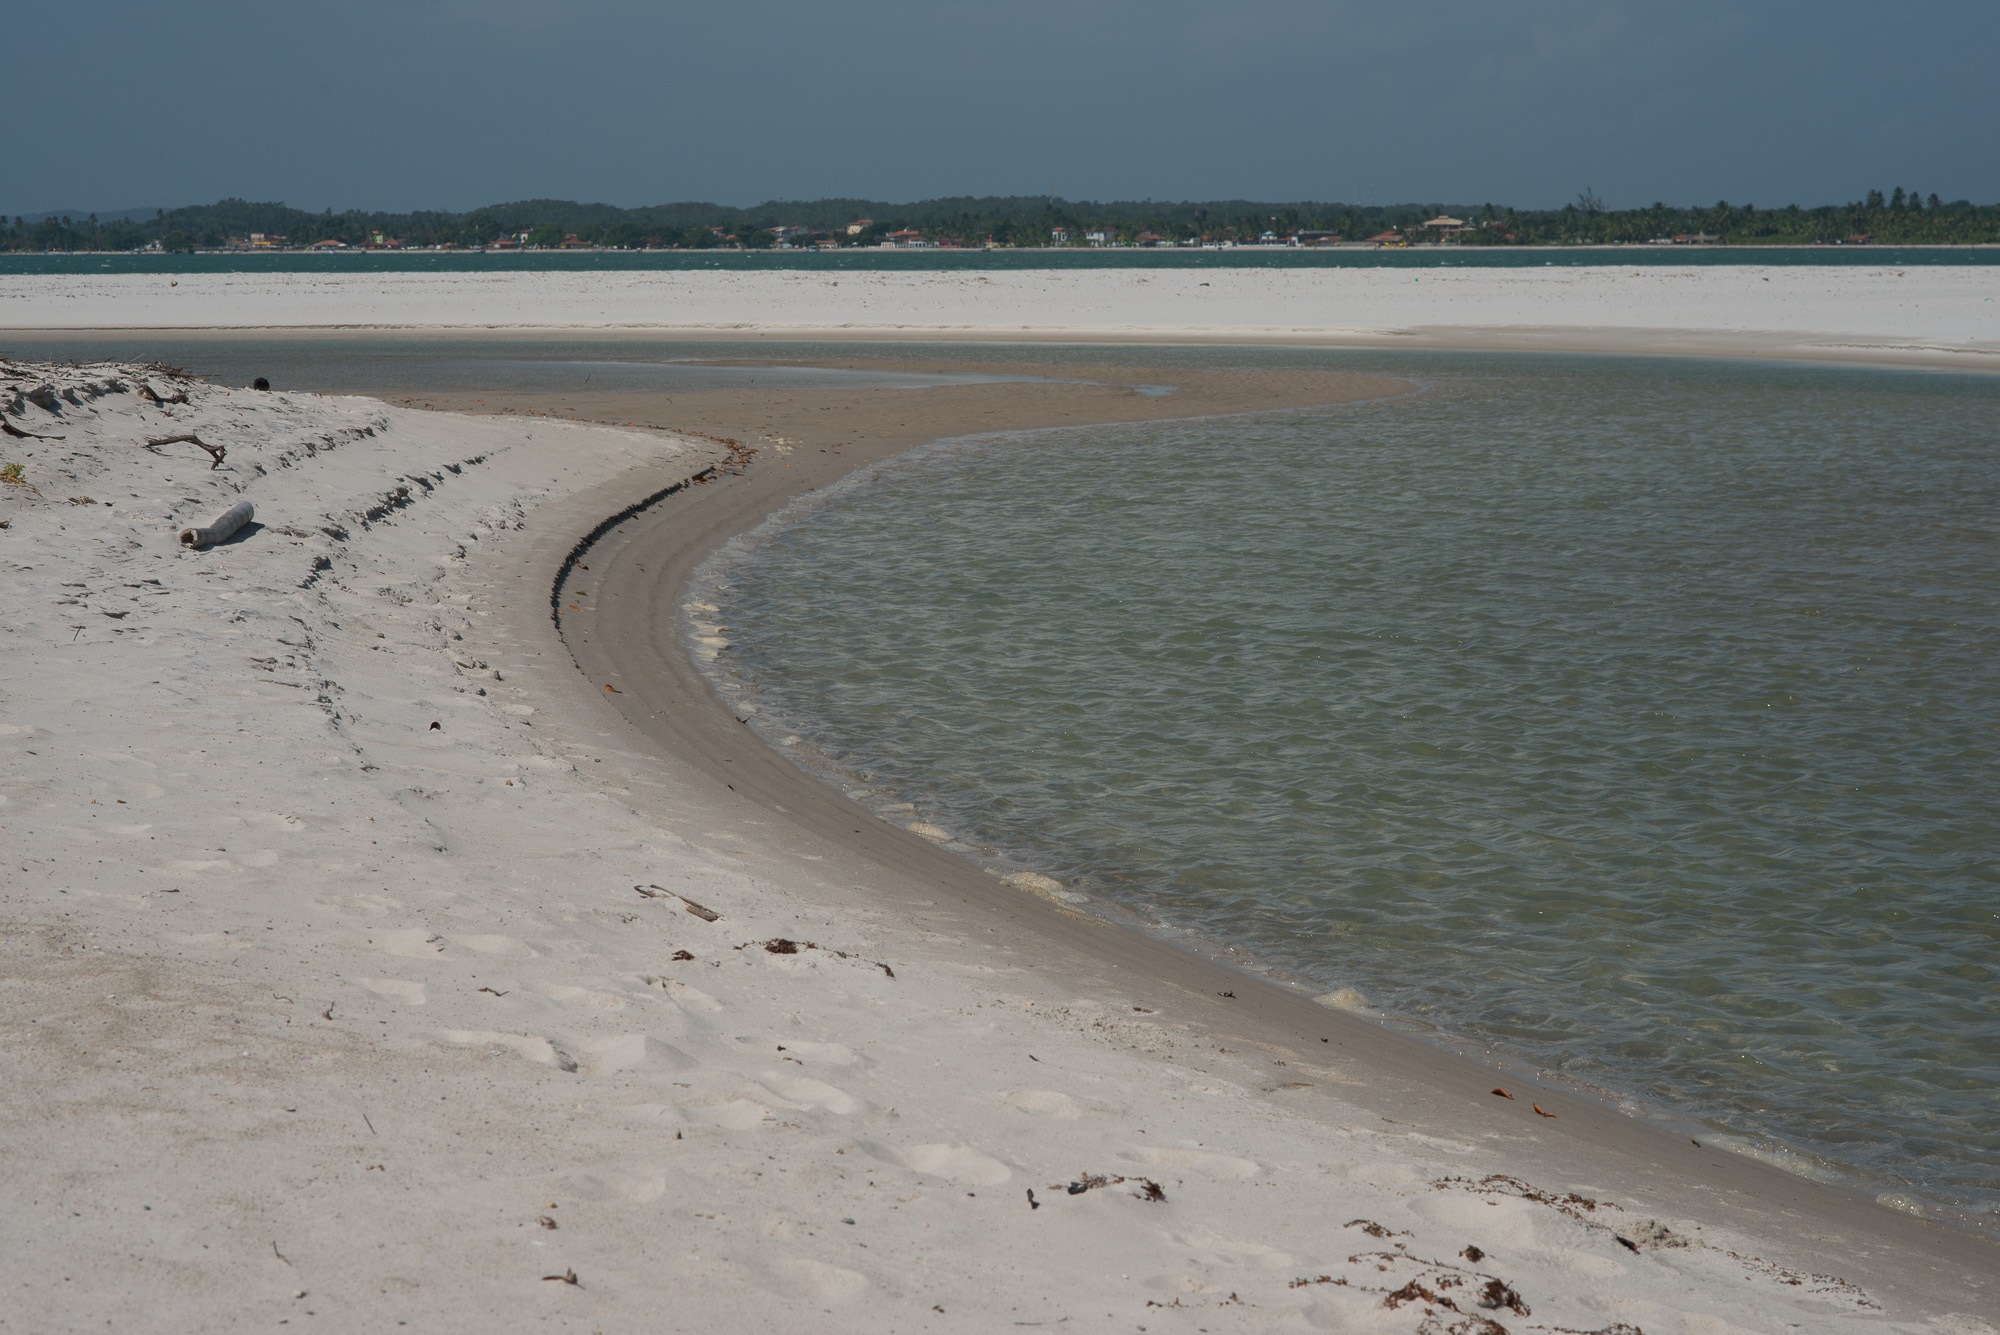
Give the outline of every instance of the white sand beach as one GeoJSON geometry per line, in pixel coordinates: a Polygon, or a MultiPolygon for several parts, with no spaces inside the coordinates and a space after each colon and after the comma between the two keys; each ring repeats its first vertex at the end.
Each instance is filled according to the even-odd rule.
{"type": "Polygon", "coordinates": [[[726,257],[709,270],[81,275],[0,276],[0,329],[49,334],[98,330],[433,330],[643,332],[724,337],[957,338],[1070,341],[1270,342],[1366,346],[1525,349],[1770,357],[1983,369],[2000,365],[2000,266],[1567,266],[1557,257],[1546,268],[1141,268],[1013,271],[836,270],[736,268],[726,257]]]}
{"type": "MultiPolygon", "coordinates": [[[[2,461],[22,463],[21,484],[0,487],[0,1183],[0,1330],[639,1330],[1592,1332],[1655,1335],[1883,1331],[1991,1335],[2000,1316],[1989,1244],[1793,1178],[1706,1146],[1663,1168],[1662,1135],[1531,1084],[1428,1102],[1369,1054],[1373,1021],[1327,1009],[1326,1045],[1231,1038],[1226,1000],[1059,952],[1062,910],[1022,892],[1022,935],[907,869],[795,835],[776,810],[656,751],[612,707],[613,683],[583,676],[548,615],[565,560],[599,521],[728,457],[715,442],[648,430],[418,411],[373,400],[230,390],[119,367],[10,367],[2,461]],[[176,537],[246,499],[254,527],[201,552],[176,537]]],[[[613,275],[570,290],[550,279],[6,280],[7,322],[149,325],[504,322],[532,291],[538,320],[832,318],[812,279],[613,275]]],[[[1032,280],[866,276],[904,306],[842,315],[890,323],[926,301],[941,320],[1006,317],[1032,280]]],[[[1860,312],[1911,337],[1993,336],[1980,321],[1931,323],[1929,275],[1870,278],[1860,312]]],[[[566,605],[593,597],[588,551],[561,586],[566,605]]],[[[1143,295],[1079,321],[1132,319],[1143,295]]],[[[1268,316],[1247,297],[1217,321],[1268,316]]]]}

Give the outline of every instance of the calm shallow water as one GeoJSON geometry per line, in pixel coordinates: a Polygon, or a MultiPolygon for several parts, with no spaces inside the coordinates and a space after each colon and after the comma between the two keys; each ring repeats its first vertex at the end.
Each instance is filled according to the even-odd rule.
{"type": "MultiPolygon", "coordinates": [[[[218,339],[150,336],[9,340],[0,334],[0,356],[24,360],[161,362],[220,383],[247,385],[261,376],[276,389],[319,393],[636,392],[696,393],[709,391],[904,388],[1036,379],[1022,374],[799,366],[769,360],[769,348],[691,341],[632,339],[510,339],[502,340],[249,337],[218,339]]],[[[881,360],[880,346],[860,358],[836,344],[781,344],[794,359],[881,360]]]]}
{"type": "Polygon", "coordinates": [[[2000,1220],[2000,882],[1994,764],[2000,720],[1999,381],[1961,376],[1653,360],[1235,351],[1175,354],[1194,364],[1320,364],[1411,375],[1425,392],[1389,403],[1270,417],[1025,434],[950,443],[884,465],[744,540],[707,572],[733,647],[717,665],[726,686],[755,696],[767,735],[827,761],[871,802],[943,826],[972,847],[1248,954],[1318,988],[1355,987],[1388,1013],[1768,1148],[1809,1171],[1835,1167],[1883,1194],[2000,1220]]]}

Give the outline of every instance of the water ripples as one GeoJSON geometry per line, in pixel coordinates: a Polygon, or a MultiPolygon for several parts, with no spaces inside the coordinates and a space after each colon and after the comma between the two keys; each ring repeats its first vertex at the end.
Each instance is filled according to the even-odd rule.
{"type": "Polygon", "coordinates": [[[1981,378],[1686,362],[1431,356],[1415,362],[1428,392],[1391,403],[1285,416],[1043,433],[954,443],[909,456],[762,531],[716,569],[735,683],[881,802],[904,802],[963,839],[1326,986],[1354,986],[1393,1013],[1727,1131],[1770,1138],[1934,1205],[1993,1212],[2000,1159],[2000,903],[1993,773],[2000,714],[1995,383],[1981,378]]]}

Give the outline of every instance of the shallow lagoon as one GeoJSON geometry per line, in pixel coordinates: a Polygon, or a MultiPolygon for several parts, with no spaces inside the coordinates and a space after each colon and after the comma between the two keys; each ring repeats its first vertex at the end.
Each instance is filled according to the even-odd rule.
{"type": "Polygon", "coordinates": [[[1320,365],[1409,375],[1423,392],[1387,403],[1270,417],[1035,433],[947,443],[883,465],[755,534],[709,570],[734,647],[722,661],[772,739],[814,759],[876,806],[940,826],[993,862],[1023,865],[1317,988],[1354,987],[1390,1017],[1587,1085],[1650,1115],[1689,1118],[1808,1172],[1856,1174],[1877,1194],[1992,1222],[2000,1157],[2000,906],[1994,766],[2000,707],[2000,596],[1995,593],[2000,381],[1962,376],[1690,360],[1149,349],[1146,363],[1320,365]]]}

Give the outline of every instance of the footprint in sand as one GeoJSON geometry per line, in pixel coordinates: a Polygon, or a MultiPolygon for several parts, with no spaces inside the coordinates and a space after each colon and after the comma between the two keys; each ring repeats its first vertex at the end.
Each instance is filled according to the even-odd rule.
{"type": "Polygon", "coordinates": [[[809,1065],[841,1067],[850,1066],[864,1060],[845,1044],[791,1040],[786,1043],[786,1050],[809,1065]]]}
{"type": "Polygon", "coordinates": [[[648,984],[660,988],[668,997],[679,1005],[689,1010],[706,1013],[717,1013],[724,1009],[723,1005],[707,994],[693,987],[675,980],[662,978],[647,978],[648,984]]]}
{"type": "Polygon", "coordinates": [[[549,999],[567,1007],[598,1012],[609,1012],[623,1009],[626,1003],[624,999],[614,994],[572,985],[536,984],[533,990],[549,999]]]}
{"type": "Polygon", "coordinates": [[[391,955],[412,958],[434,958],[442,953],[446,944],[443,938],[425,929],[392,929],[369,933],[367,941],[378,950],[391,955]]]}
{"type": "Polygon", "coordinates": [[[562,1191],[575,1199],[582,1200],[645,1203],[657,1200],[666,1194],[668,1180],[665,1172],[651,1169],[631,1169],[618,1166],[609,1167],[572,1174],[565,1179],[562,1191]]]}
{"type": "Polygon", "coordinates": [[[683,1070],[697,1067],[700,1063],[686,1052],[643,1033],[634,1033],[592,1039],[580,1044],[579,1051],[581,1068],[585,1074],[596,1076],[623,1071],[648,1069],[683,1070]]]}
{"type": "Polygon", "coordinates": [[[1541,1223],[1545,1208],[1518,1197],[1451,1192],[1419,1196],[1411,1205],[1411,1213],[1425,1222],[1468,1233],[1468,1239],[1487,1249],[1515,1254],[1542,1246],[1541,1223]]]}
{"type": "Polygon", "coordinates": [[[1082,1107],[1070,1096],[1061,1092],[1046,1090],[1025,1090],[1003,1093],[997,1098],[1001,1104],[1029,1114],[1059,1120],[1078,1120],[1082,1114],[1082,1107]]]}
{"type": "Polygon", "coordinates": [[[380,917],[402,910],[404,906],[400,901],[386,896],[362,893],[344,893],[323,898],[317,901],[322,906],[341,910],[361,916],[380,917]]]}
{"type": "Polygon", "coordinates": [[[862,1273],[809,1259],[800,1258],[776,1262],[770,1268],[770,1273],[784,1291],[795,1298],[828,1306],[849,1302],[861,1296],[869,1287],[869,1280],[862,1273]]]}
{"type": "Polygon", "coordinates": [[[779,1072],[763,1076],[762,1083],[779,1097],[796,1104],[821,1107],[837,1115],[848,1115],[862,1108],[863,1104],[852,1096],[832,1085],[806,1077],[779,1072]]]}
{"type": "Polygon", "coordinates": [[[773,1114],[769,1107],[744,1099],[733,1099],[713,1103],[681,1105],[682,1113],[690,1122],[714,1126],[729,1130],[745,1130],[765,1124],[773,1114]]]}
{"type": "Polygon", "coordinates": [[[1214,1267],[1247,1265],[1263,1269],[1283,1269],[1295,1266],[1298,1262],[1291,1254],[1258,1242],[1202,1231],[1172,1235],[1172,1241],[1192,1254],[1191,1259],[1205,1265],[1214,1267]]]}
{"type": "Polygon", "coordinates": [[[510,936],[491,934],[475,934],[449,937],[450,944],[483,955],[502,958],[535,958],[539,953],[524,942],[510,936]]]}
{"type": "Polygon", "coordinates": [[[946,1178],[952,1181],[982,1186],[996,1186],[1011,1179],[1012,1171],[998,1160],[965,1146],[936,1143],[915,1146],[900,1150],[876,1147],[870,1150],[875,1156],[919,1172],[946,1178]]]}
{"type": "Polygon", "coordinates": [[[1612,1279],[1627,1273],[1627,1266],[1610,1257],[1562,1245],[1514,1249],[1507,1254],[1525,1263],[1548,1266],[1558,1271],[1592,1276],[1601,1279],[1612,1279]]]}
{"type": "Polygon", "coordinates": [[[1381,1300],[1373,1291],[1347,1288],[1322,1287],[1314,1291],[1316,1295],[1300,1314],[1308,1328],[1335,1332],[1376,1331],[1384,1328],[1381,1300]]]}
{"type": "Polygon", "coordinates": [[[535,1062],[553,1066],[566,1071],[578,1070],[575,1059],[546,1039],[538,1036],[489,1031],[447,1030],[440,1035],[447,1042],[463,1046],[482,1047],[496,1053],[508,1053],[535,1062]]]}
{"type": "Polygon", "coordinates": [[[376,996],[412,1005],[422,1005],[427,1003],[426,986],[420,982],[392,979],[355,978],[348,980],[376,996]]]}
{"type": "Polygon", "coordinates": [[[622,1122],[651,1127],[672,1126],[685,1120],[681,1107],[667,1103],[637,1103],[607,1110],[607,1116],[622,1122]]]}
{"type": "Polygon", "coordinates": [[[1152,1168],[1191,1172],[1222,1180],[1242,1180],[1262,1172],[1262,1166],[1251,1160],[1214,1152],[1203,1148],[1140,1147],[1126,1150],[1116,1156],[1121,1162],[1152,1168]]]}

